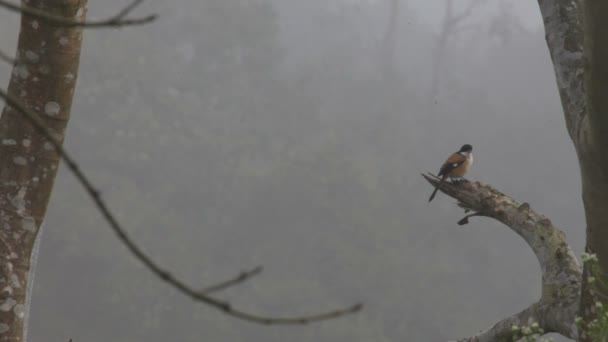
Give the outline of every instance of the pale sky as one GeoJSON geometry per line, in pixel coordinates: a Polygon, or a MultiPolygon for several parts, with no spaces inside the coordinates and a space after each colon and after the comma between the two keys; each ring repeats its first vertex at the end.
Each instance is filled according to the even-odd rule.
{"type": "MultiPolygon", "coordinates": [[[[521,20],[523,24],[530,28],[540,27],[542,23],[537,1],[527,0],[486,0],[484,4],[478,6],[473,13],[482,15],[496,10],[500,2],[510,3],[521,20]]],[[[444,3],[447,0],[401,0],[409,7],[416,11],[418,17],[422,20],[438,25],[442,18],[445,6],[444,3]]],[[[362,3],[360,2],[376,3],[380,4],[384,2],[388,2],[388,0],[337,0],[335,1],[362,3]]],[[[468,5],[471,0],[453,0],[459,9],[468,5]]]]}

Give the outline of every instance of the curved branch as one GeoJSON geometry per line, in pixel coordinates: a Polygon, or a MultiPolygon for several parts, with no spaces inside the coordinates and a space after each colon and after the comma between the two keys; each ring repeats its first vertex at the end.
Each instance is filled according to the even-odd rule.
{"type": "Polygon", "coordinates": [[[535,303],[522,311],[516,314],[502,320],[490,328],[484,331],[482,331],[473,336],[461,339],[456,342],[491,342],[500,341],[509,342],[517,340],[520,336],[519,331],[512,328],[514,326],[529,326],[536,322],[538,323],[542,318],[539,311],[539,304],[535,303]]]}
{"type": "Polygon", "coordinates": [[[174,276],[155,262],[132,240],[102,198],[99,192],[71,156],[63,147],[61,142],[56,138],[53,130],[46,125],[39,115],[25,107],[21,102],[9,96],[6,91],[0,89],[0,99],[4,100],[6,104],[24,116],[31,125],[50,142],[62,159],[93,201],[118,238],[134,256],[161,280],[196,301],[202,302],[215,308],[231,316],[255,323],[266,324],[284,324],[288,325],[303,324],[335,318],[360,311],[363,305],[358,304],[342,309],[323,313],[304,316],[283,318],[267,317],[249,313],[233,308],[230,303],[208,295],[194,289],[181,280],[174,276]]]}
{"type": "MultiPolygon", "coordinates": [[[[579,303],[581,282],[581,268],[566,241],[565,234],[553,225],[548,218],[532,210],[528,203],[520,203],[505,195],[491,186],[480,182],[470,182],[453,184],[444,182],[440,190],[449,196],[457,200],[459,206],[475,212],[475,216],[484,216],[492,218],[506,225],[523,238],[535,254],[540,265],[542,273],[542,295],[540,300],[519,314],[515,315],[503,322],[508,322],[526,318],[533,317],[545,332],[556,332],[573,339],[577,334],[574,322],[577,312],[579,303]]],[[[486,332],[489,336],[503,336],[511,327],[499,323],[486,332]]],[[[433,176],[422,175],[432,186],[438,185],[439,179],[433,176]]],[[[490,339],[487,341],[499,341],[503,339],[490,339]]]]}

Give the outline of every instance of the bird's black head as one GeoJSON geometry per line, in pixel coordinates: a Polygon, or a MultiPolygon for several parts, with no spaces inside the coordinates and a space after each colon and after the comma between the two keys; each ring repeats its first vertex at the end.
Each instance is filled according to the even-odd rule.
{"type": "Polygon", "coordinates": [[[472,146],[470,144],[466,144],[464,145],[463,145],[459,151],[460,152],[472,152],[472,146]]]}

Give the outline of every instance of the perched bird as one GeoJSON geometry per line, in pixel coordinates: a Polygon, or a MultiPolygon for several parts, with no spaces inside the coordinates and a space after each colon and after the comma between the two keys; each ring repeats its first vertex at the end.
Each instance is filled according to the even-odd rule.
{"type": "Polygon", "coordinates": [[[454,153],[448,157],[444,164],[441,166],[438,177],[441,177],[440,181],[429,198],[429,202],[432,201],[440,187],[447,177],[454,181],[457,179],[464,180],[463,176],[471,165],[473,163],[472,146],[468,144],[466,144],[461,147],[459,151],[454,153]]]}

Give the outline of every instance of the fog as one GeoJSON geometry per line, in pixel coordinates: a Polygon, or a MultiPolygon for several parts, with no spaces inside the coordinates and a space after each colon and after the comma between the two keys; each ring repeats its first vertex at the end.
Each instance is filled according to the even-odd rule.
{"type": "MultiPolygon", "coordinates": [[[[307,326],[267,327],[240,321],[189,299],[159,281],[125,250],[64,166],[60,170],[47,215],[34,288],[29,341],[234,341],[260,342],[309,341],[442,341],[468,336],[525,307],[540,297],[540,269],[533,253],[518,235],[489,218],[473,218],[466,227],[455,224],[464,216],[452,199],[440,193],[432,203],[426,202],[432,189],[419,174],[437,171],[444,159],[466,142],[474,147],[475,162],[466,178],[486,182],[550,218],[565,233],[577,256],[583,251],[585,232],[577,159],[566,129],[536,1],[482,1],[441,41],[446,1],[401,0],[392,33],[388,0],[150,0],[137,13],[157,12],[161,18],[148,26],[85,31],[79,78],[66,143],[131,235],[155,260],[195,287],[208,285],[260,264],[264,266],[263,274],[220,295],[242,309],[274,316],[295,315],[332,309],[361,301],[366,306],[360,314],[307,326]]],[[[19,23],[14,14],[0,13],[0,48],[13,52],[19,23]]],[[[102,18],[121,9],[125,2],[102,0],[89,3],[89,17],[102,18]]],[[[454,14],[463,13],[469,1],[454,1],[454,14]]],[[[0,82],[8,83],[10,67],[1,65],[0,82]]]]}

